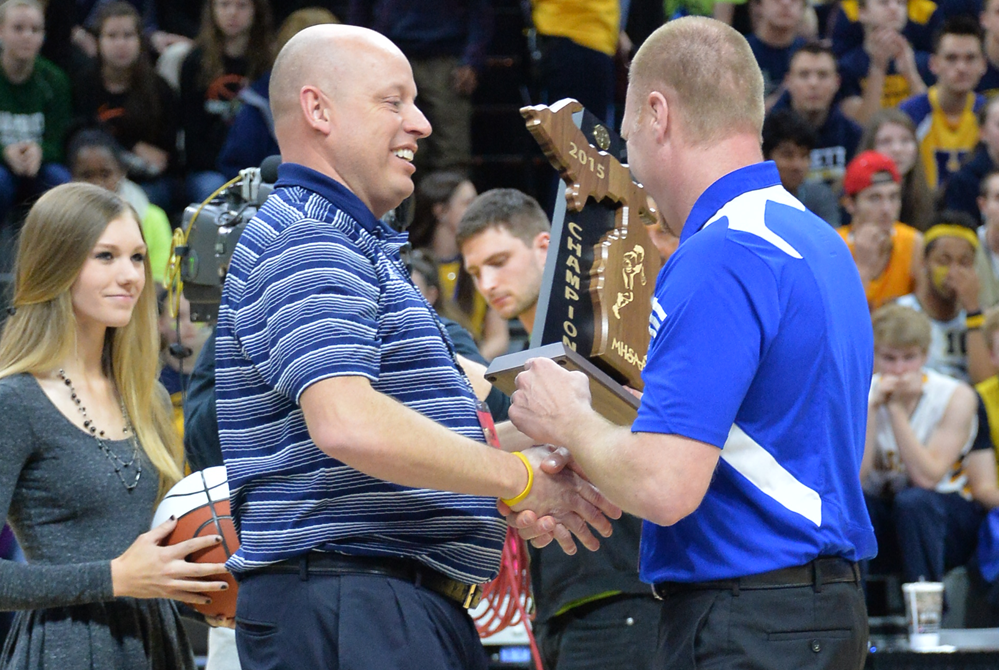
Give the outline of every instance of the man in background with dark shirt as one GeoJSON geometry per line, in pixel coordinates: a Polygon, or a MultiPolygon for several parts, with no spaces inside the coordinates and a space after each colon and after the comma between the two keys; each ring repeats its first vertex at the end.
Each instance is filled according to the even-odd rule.
{"type": "Polygon", "coordinates": [[[861,138],[863,130],[859,125],[845,116],[834,103],[840,82],[835,58],[830,48],[818,42],[811,42],[798,49],[791,58],[788,73],[785,79],[786,94],[774,105],[774,110],[789,108],[806,120],[816,133],[816,144],[811,153],[811,163],[808,178],[822,180],[836,191],[843,176],[847,163],[852,159],[861,138]]]}
{"type": "Polygon", "coordinates": [[[799,36],[799,29],[805,7],[805,0],[758,0],[758,16],[753,33],[747,39],[764,77],[766,108],[772,107],[783,91],[783,84],[792,56],[806,41],[799,36]]]}
{"type": "MultiPolygon", "coordinates": [[[[613,523],[614,534],[602,541],[600,550],[568,556],[558,547],[531,548],[531,574],[537,609],[534,631],[546,670],[576,670],[586,668],[641,670],[652,667],[660,608],[648,587],[639,580],[637,569],[642,521],[627,514],[613,523]]],[[[532,333],[550,237],[550,224],[543,210],[533,198],[515,189],[492,189],[475,198],[459,225],[457,241],[466,266],[482,296],[506,319],[518,318],[528,334],[532,333]]]]}
{"type": "Polygon", "coordinates": [[[765,160],[773,160],[778,170],[783,187],[811,211],[834,227],[840,226],[839,203],[829,186],[821,181],[808,179],[811,152],[816,142],[814,131],[806,121],[790,109],[779,109],[768,114],[763,125],[763,153],[765,160]]]}
{"type": "Polygon", "coordinates": [[[451,0],[351,0],[348,23],[371,28],[388,37],[400,48],[410,61],[420,98],[420,107],[435,130],[431,136],[422,140],[416,158],[417,167],[426,175],[426,170],[454,169],[467,170],[471,154],[471,96],[478,84],[478,77],[484,65],[486,49],[491,39],[493,28],[493,14],[489,0],[473,0],[466,2],[451,0]]]}

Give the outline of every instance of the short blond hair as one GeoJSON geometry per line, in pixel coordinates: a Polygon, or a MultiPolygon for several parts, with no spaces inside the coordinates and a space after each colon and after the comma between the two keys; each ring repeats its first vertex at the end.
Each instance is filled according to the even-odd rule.
{"type": "Polygon", "coordinates": [[[676,94],[680,117],[687,136],[695,144],[707,144],[735,134],[748,132],[761,136],[764,114],[764,85],[762,73],[745,37],[726,24],[709,18],[692,16],[670,21],[659,28],[645,41],[634,57],[630,70],[630,87],[642,100],[650,91],[672,90],[676,94]]]}
{"type": "Polygon", "coordinates": [[[985,311],[985,316],[982,328],[982,332],[989,350],[993,350],[993,341],[995,333],[999,330],[999,306],[995,306],[985,311]]]}
{"type": "Polygon", "coordinates": [[[872,320],[875,346],[885,346],[897,348],[903,348],[918,346],[923,353],[927,353],[931,342],[931,324],[927,316],[911,308],[900,305],[896,303],[891,303],[880,308],[873,313],[872,320]]]}
{"type": "Polygon", "coordinates": [[[0,6],[0,26],[4,23],[10,10],[14,8],[21,7],[33,9],[37,11],[44,21],[44,17],[45,13],[43,5],[39,2],[35,0],[5,0],[0,6]]]}

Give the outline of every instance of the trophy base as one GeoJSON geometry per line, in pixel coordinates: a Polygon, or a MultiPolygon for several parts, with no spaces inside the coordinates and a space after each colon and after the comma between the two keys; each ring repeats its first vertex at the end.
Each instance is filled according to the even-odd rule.
{"type": "Polygon", "coordinates": [[[640,401],[622,385],[615,381],[586,358],[562,343],[552,343],[540,347],[498,357],[492,361],[485,373],[485,378],[506,394],[511,395],[516,388],[515,381],[517,375],[522,371],[527,360],[534,358],[548,358],[571,371],[580,371],[588,376],[593,409],[613,423],[623,426],[631,426],[636,417],[640,401]]]}

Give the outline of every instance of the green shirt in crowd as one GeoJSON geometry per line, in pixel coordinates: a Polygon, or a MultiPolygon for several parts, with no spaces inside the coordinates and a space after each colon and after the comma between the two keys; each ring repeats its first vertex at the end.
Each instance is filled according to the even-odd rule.
{"type": "Polygon", "coordinates": [[[63,144],[71,116],[71,94],[68,78],[56,65],[41,57],[37,57],[31,76],[21,84],[13,84],[0,67],[0,146],[5,147],[26,140],[36,142],[42,147],[42,163],[60,163],[63,158],[63,144]]]}

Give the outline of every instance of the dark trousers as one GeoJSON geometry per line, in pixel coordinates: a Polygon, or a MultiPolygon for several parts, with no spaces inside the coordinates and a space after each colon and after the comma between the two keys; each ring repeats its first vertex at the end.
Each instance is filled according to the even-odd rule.
{"type": "Polygon", "coordinates": [[[879,547],[878,556],[869,563],[872,572],[902,572],[904,581],[915,582],[921,577],[928,581],[941,581],[947,570],[966,564],[976,548],[979,527],[984,516],[981,506],[965,499],[957,493],[946,494],[911,486],[889,498],[864,495],[879,547]]]}
{"type": "MultiPolygon", "coordinates": [[[[614,114],[613,110],[615,78],[614,61],[612,57],[600,52],[583,46],[566,37],[539,35],[538,42],[541,55],[538,72],[541,104],[551,105],[565,98],[572,98],[578,101],[590,112],[603,122],[613,126],[614,114]]],[[[550,216],[554,210],[556,199],[562,197],[563,187],[561,179],[556,172],[552,172],[550,183],[541,203],[550,216]]]]}
{"type": "Polygon", "coordinates": [[[653,670],[661,606],[651,593],[647,595],[625,595],[606,598],[579,606],[536,626],[534,630],[545,670],[653,670]]]}
{"type": "Polygon", "coordinates": [[[487,670],[488,660],[470,617],[459,605],[431,591],[399,579],[367,574],[330,575],[262,574],[250,574],[240,581],[236,617],[236,643],[242,670],[487,670]]]}
{"type": "Polygon", "coordinates": [[[71,181],[71,175],[68,169],[61,164],[53,163],[43,163],[36,176],[32,178],[15,175],[5,164],[0,165],[0,225],[4,222],[19,197],[26,198],[37,196],[54,187],[71,181]]]}
{"type": "Polygon", "coordinates": [[[415,82],[419,91],[418,105],[432,125],[433,131],[429,137],[420,140],[415,160],[418,172],[422,169],[427,171],[446,170],[468,171],[471,159],[471,130],[472,108],[471,97],[454,91],[452,79],[455,69],[461,65],[460,59],[451,57],[416,59],[411,61],[415,82]]]}
{"type": "Polygon", "coordinates": [[[539,36],[539,45],[541,52],[541,63],[539,68],[542,103],[550,105],[566,97],[574,98],[599,119],[609,123],[613,118],[612,110],[615,76],[613,58],[603,53],[583,46],[565,37],[539,36]]]}
{"type": "Polygon", "coordinates": [[[746,590],[685,590],[668,594],[662,605],[657,667],[663,670],[783,670],[850,670],[863,668],[868,648],[868,622],[862,589],[858,583],[836,583],[814,586],[746,590]]]}

